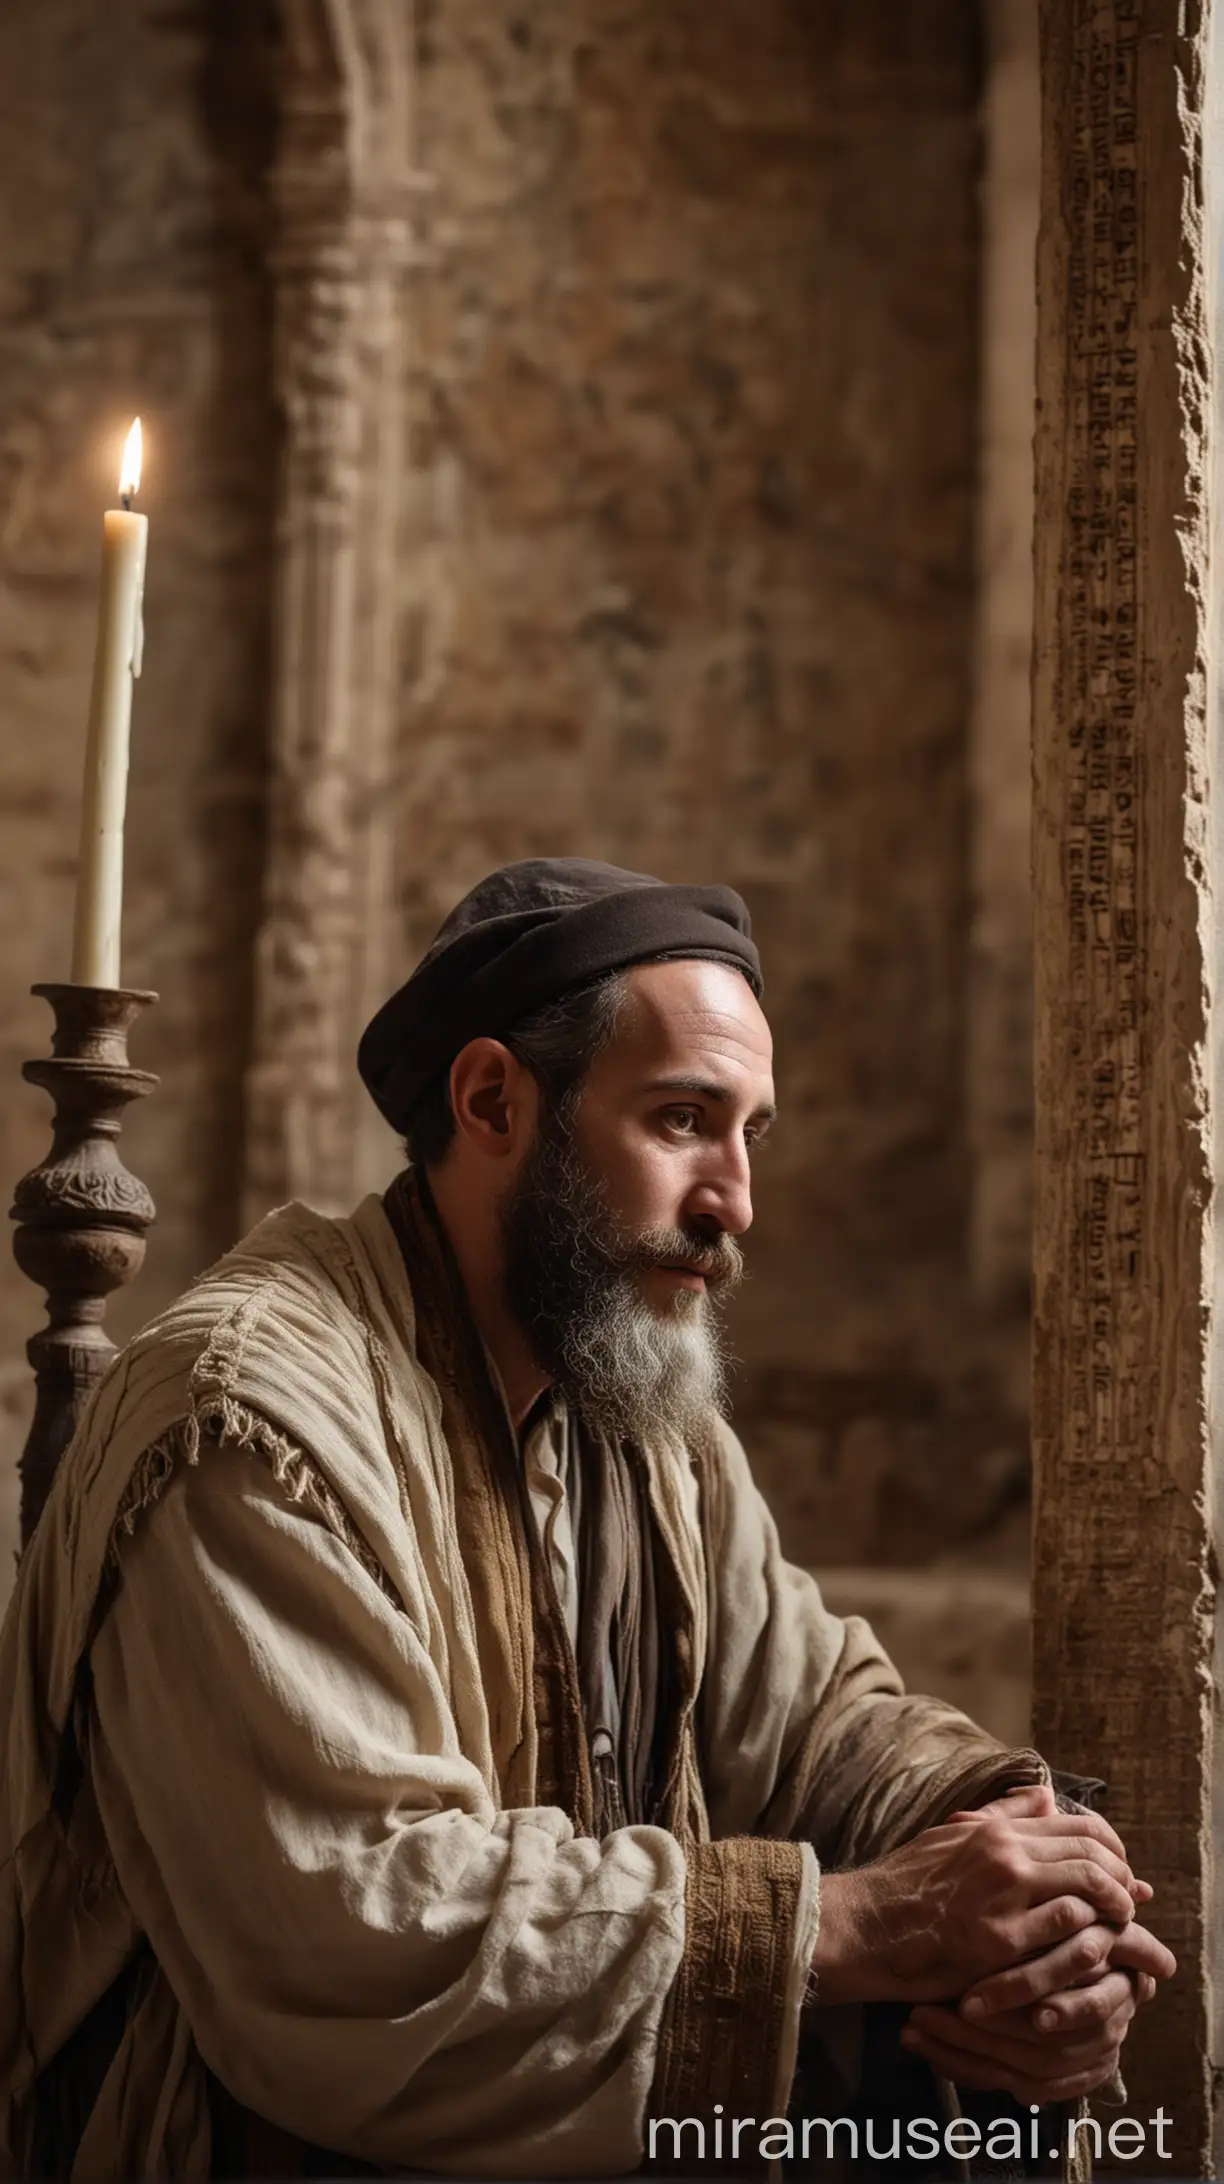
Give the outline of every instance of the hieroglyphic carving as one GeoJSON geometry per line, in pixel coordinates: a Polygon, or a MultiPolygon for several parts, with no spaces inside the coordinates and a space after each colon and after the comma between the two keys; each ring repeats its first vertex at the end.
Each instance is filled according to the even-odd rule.
{"type": "Polygon", "coordinates": [[[1106,1447],[1134,1459],[1155,1428],[1151,1402],[1122,1365],[1142,1331],[1151,1267],[1144,1246],[1143,1068],[1137,886],[1143,787],[1136,733],[1137,511],[1137,88],[1138,0],[1123,0],[1085,26],[1074,58],[1076,165],[1069,296],[1074,335],[1073,365],[1067,384],[1071,454],[1067,497],[1063,632],[1067,747],[1063,847],[1068,915],[1069,999],[1076,1050],[1093,1064],[1071,1077],[1072,1127],[1090,1177],[1081,1282],[1069,1301],[1072,1352],[1067,1460],[1080,1480],[1106,1447]]]}
{"type": "Polygon", "coordinates": [[[1180,1981],[1128,2047],[1127,2084],[1138,2108],[1159,2101],[1173,2118],[1178,2173],[1209,2173],[1210,2043],[1204,1980],[1208,1866],[1204,1829],[1211,1767],[1208,1416],[1213,1356],[1207,1043],[1213,921],[1206,859],[1207,633],[1204,419],[1207,393],[1202,154],[1205,30],[1197,12],[1173,0],[1043,0],[1045,159],[1040,277],[1035,724],[1037,1007],[1035,1735],[1053,1762],[1100,1773],[1138,1869],[1157,1884],[1157,1926],[1181,1958],[1180,1981]]]}
{"type": "Polygon", "coordinates": [[[385,989],[383,955],[391,928],[388,774],[394,701],[395,550],[402,467],[402,291],[410,244],[410,9],[405,0],[283,0],[279,146],[275,174],[276,380],[285,429],[279,514],[268,860],[248,1101],[246,1197],[250,1218],[292,1195],[333,1210],[347,1208],[374,1175],[379,1126],[355,1076],[354,1053],[361,1022],[385,989]]]}

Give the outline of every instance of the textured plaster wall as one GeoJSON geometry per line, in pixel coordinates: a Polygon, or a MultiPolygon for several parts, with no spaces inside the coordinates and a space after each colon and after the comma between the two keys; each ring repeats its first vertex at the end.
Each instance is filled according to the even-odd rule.
{"type": "MultiPolygon", "coordinates": [[[[0,10],[0,983],[0,1176],[5,1190],[47,1150],[47,1102],[18,1078],[22,1058],[48,1051],[49,1010],[27,994],[33,980],[67,976],[84,733],[94,633],[102,508],[114,497],[119,447],[133,411],[145,418],[150,539],[144,671],[134,709],[123,976],[162,995],[133,1041],[133,1059],[163,1074],[162,1091],[130,1116],[124,1139],[131,1165],[150,1185],[160,1211],[145,1276],[111,1313],[114,1333],[128,1332],[231,1240],[237,1198],[241,1088],[249,1012],[250,952],[261,854],[264,694],[272,448],[261,231],[267,107],[259,9],[141,0],[102,10],[88,0],[41,0],[0,10]]],[[[8,1500],[28,1392],[22,1344],[41,1318],[35,1291],[15,1272],[6,1244],[0,1251],[0,1470],[8,1500]]]]}
{"type": "Polygon", "coordinates": [[[765,957],[783,1120],[760,1170],[752,1281],[738,1315],[741,1424],[792,1549],[814,1560],[922,1557],[940,1538],[984,1523],[1025,1473],[1025,1428],[1008,1342],[1025,1310],[1012,1296],[1006,1326],[975,1303],[968,1265],[972,1174],[966,1125],[967,775],[974,623],[980,61],[974,8],[960,0],[823,4],[623,0],[427,0],[420,10],[420,163],[434,180],[425,227],[433,264],[417,285],[412,533],[406,574],[401,876],[406,964],[459,893],[495,860],[570,849],[683,878],[727,878],[749,898],[765,957]]]}

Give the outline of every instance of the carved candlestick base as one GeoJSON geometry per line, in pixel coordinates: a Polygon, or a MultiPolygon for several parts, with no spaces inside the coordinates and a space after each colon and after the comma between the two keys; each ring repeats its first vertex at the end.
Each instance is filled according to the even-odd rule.
{"type": "Polygon", "coordinates": [[[55,1018],[51,1058],[25,1063],[23,1077],[49,1090],[55,1104],[52,1147],[46,1159],[18,1183],[11,1212],[18,1225],[13,1252],[22,1271],[46,1292],[48,1323],[26,1346],[38,1387],[35,1413],[21,1462],[21,1534],[28,1540],[46,1499],[58,1463],[92,1392],[116,1350],[102,1326],[107,1296],[137,1274],[145,1254],[145,1232],[156,1211],[148,1191],[124,1166],[117,1145],[124,1106],[154,1089],[158,1077],[127,1065],[127,1034],[140,1009],[158,998],[150,992],[47,983],[31,988],[50,1002],[55,1018]]]}

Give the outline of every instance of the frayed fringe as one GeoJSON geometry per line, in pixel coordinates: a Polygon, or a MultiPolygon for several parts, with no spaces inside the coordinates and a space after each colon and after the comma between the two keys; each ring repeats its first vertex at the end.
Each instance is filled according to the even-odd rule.
{"type": "Polygon", "coordinates": [[[146,1450],[136,1464],[113,1525],[107,1553],[108,1567],[117,1569],[125,1536],[130,1538],[142,1514],[156,1503],[181,1463],[197,1464],[205,1436],[223,1445],[245,1449],[264,1458],[289,1501],[317,1512],[386,1596],[399,1604],[397,1591],[313,1458],[298,1444],[257,1413],[228,1396],[213,1393],[146,1450]]]}
{"type": "Polygon", "coordinates": [[[169,1434],[146,1450],[136,1464],[116,1517],[108,1547],[108,1564],[115,1561],[119,1534],[131,1535],[141,1513],[156,1502],[173,1475],[181,1458],[195,1462],[195,1455],[185,1456],[185,1425],[171,1429],[169,1434]]]}

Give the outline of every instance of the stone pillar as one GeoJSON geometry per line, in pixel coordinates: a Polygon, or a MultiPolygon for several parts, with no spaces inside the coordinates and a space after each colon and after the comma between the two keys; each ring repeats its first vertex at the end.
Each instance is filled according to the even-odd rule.
{"type": "Polygon", "coordinates": [[[392,931],[391,857],[398,518],[403,475],[403,273],[409,254],[411,11],[405,0],[284,0],[275,198],[276,388],[284,429],[281,463],[268,857],[247,1110],[246,1213],[249,1220],[291,1196],[343,1211],[388,1168],[386,1137],[356,1077],[354,1055],[361,1024],[387,989],[386,951],[392,931]]]}
{"type": "Polygon", "coordinates": [[[1205,483],[1211,397],[1203,158],[1207,23],[1197,0],[1042,0],[1043,156],[1039,299],[1034,723],[1037,1061],[1035,1461],[1035,1738],[1053,1761],[1105,1777],[1109,1811],[1157,1893],[1151,1920],[1180,1956],[1180,1976],[1132,2035],[1126,2073],[1133,2114],[1172,2116],[1169,2174],[1210,2174],[1213,2040],[1209,2006],[1212,1649],[1216,1594],[1209,1429],[1216,1348],[1211,1230],[1213,913],[1208,794],[1214,705],[1205,483]]]}

